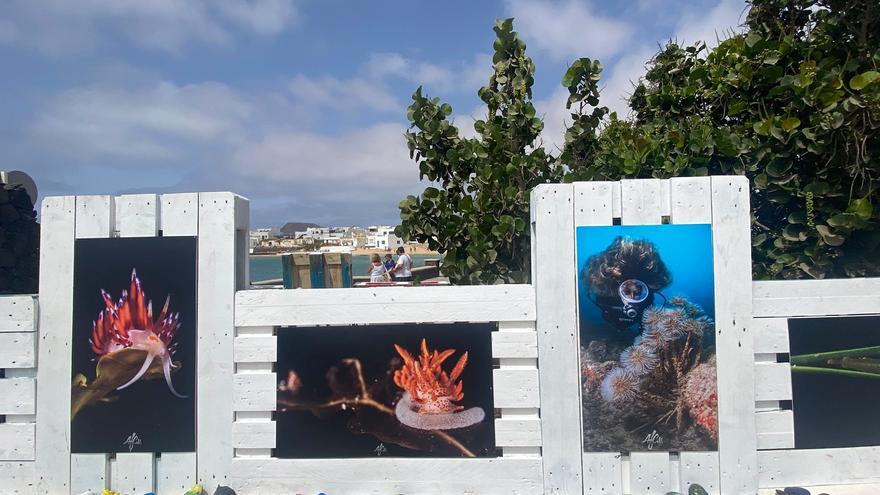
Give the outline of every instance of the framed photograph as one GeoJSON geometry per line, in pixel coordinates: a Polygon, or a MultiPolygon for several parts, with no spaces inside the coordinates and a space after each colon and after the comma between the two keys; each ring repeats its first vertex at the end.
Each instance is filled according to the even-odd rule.
{"type": "Polygon", "coordinates": [[[75,241],[72,346],[71,422],[71,453],[152,452],[195,452],[196,316],[197,241],[195,237],[136,238],[79,239],[75,241]]]}
{"type": "Polygon", "coordinates": [[[282,458],[426,457],[495,457],[491,345],[491,334],[495,324],[458,324],[378,325],[343,327],[282,328],[278,330],[277,372],[279,379],[277,397],[275,457],[282,458]]]}
{"type": "Polygon", "coordinates": [[[577,227],[576,238],[584,452],[683,451],[717,451],[718,428],[715,353],[713,251],[711,226],[707,224],[691,225],[607,226],[577,227]]]}
{"type": "Polygon", "coordinates": [[[880,316],[840,316],[842,317],[794,318],[788,320],[792,387],[795,448],[807,449],[880,446],[880,427],[876,424],[880,407],[880,316]]]}

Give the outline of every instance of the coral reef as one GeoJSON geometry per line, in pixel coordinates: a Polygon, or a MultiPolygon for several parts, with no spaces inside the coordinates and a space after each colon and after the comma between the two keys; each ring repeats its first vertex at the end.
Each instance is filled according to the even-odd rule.
{"type": "Polygon", "coordinates": [[[587,341],[581,351],[581,361],[585,431],[584,445],[586,451],[632,451],[660,448],[667,450],[713,450],[717,442],[717,401],[714,350],[714,323],[701,308],[682,297],[672,297],[665,306],[652,306],[643,313],[641,322],[642,332],[629,341],[624,338],[587,341]]]}

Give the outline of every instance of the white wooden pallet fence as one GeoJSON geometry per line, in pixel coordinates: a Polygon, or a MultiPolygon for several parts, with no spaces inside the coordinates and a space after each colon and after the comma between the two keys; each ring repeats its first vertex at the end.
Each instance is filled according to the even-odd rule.
{"type": "Polygon", "coordinates": [[[880,316],[880,279],[876,278],[857,279],[776,281],[758,281],[753,283],[755,321],[757,331],[755,335],[756,407],[759,473],[760,488],[777,488],[793,485],[823,485],[880,483],[880,447],[839,448],[835,449],[794,449],[795,439],[793,411],[781,408],[781,401],[792,401],[792,385],[789,364],[778,358],[789,353],[789,336],[788,323],[790,319],[815,317],[880,316]]]}
{"type": "Polygon", "coordinates": [[[700,483],[712,493],[755,493],[757,462],[755,452],[754,393],[752,337],[748,182],[742,177],[705,177],[693,178],[626,180],[618,182],[595,182],[540,186],[532,192],[533,251],[543,408],[555,414],[543,418],[544,444],[544,493],[597,493],[620,494],[665,493],[672,490],[686,490],[689,483],[700,483]],[[690,453],[648,452],[631,454],[583,452],[581,387],[578,369],[579,357],[575,231],[578,226],[614,225],[617,218],[622,225],[639,225],[712,223],[714,250],[720,439],[718,452],[690,453]],[[579,455],[582,459],[581,466],[571,463],[579,455]]]}
{"type": "Polygon", "coordinates": [[[246,262],[247,251],[237,250],[236,234],[247,230],[247,200],[231,193],[183,193],[106,196],[48,197],[43,202],[41,224],[40,327],[39,359],[44,364],[38,368],[36,447],[36,490],[41,493],[79,493],[109,488],[125,493],[177,493],[186,490],[198,480],[210,487],[222,482],[228,474],[231,456],[224,447],[232,444],[215,425],[231,423],[232,410],[223,393],[231,389],[233,302],[235,289],[245,283],[236,267],[246,262]],[[70,454],[70,407],[72,310],[74,245],[75,239],[154,236],[198,236],[198,338],[197,355],[199,366],[197,394],[197,437],[199,457],[194,453],[166,453],[70,454]],[[227,384],[221,371],[229,369],[227,384]]]}
{"type": "Polygon", "coordinates": [[[239,292],[236,299],[235,380],[233,403],[236,413],[233,433],[235,452],[232,468],[234,486],[239,494],[304,492],[375,493],[514,493],[531,494],[541,492],[541,445],[534,288],[529,285],[301,290],[256,290],[239,292]],[[359,325],[368,333],[370,324],[451,323],[457,322],[498,322],[498,331],[492,333],[492,357],[499,359],[500,367],[493,371],[494,403],[501,416],[495,420],[497,443],[503,454],[498,458],[426,460],[391,458],[348,459],[280,459],[271,457],[275,445],[275,425],[271,413],[276,410],[276,391],[279,380],[272,368],[276,359],[276,338],[273,333],[279,331],[295,332],[297,327],[359,325]]]}

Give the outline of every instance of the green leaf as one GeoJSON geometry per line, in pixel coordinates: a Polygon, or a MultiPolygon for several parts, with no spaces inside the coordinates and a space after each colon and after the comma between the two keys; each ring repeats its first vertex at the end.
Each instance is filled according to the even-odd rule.
{"type": "Polygon", "coordinates": [[[443,115],[443,116],[447,117],[452,114],[452,110],[453,110],[451,105],[447,103],[445,103],[441,105],[440,110],[443,115]]]}
{"type": "Polygon", "coordinates": [[[850,88],[858,91],[863,89],[870,84],[879,78],[880,78],[880,72],[875,71],[871,70],[860,74],[851,78],[850,83],[850,88]]]}
{"type": "Polygon", "coordinates": [[[845,241],[844,237],[831,232],[828,226],[819,224],[820,225],[816,225],[816,229],[819,234],[824,242],[830,246],[837,247],[843,245],[845,241]]]}
{"type": "Polygon", "coordinates": [[[873,212],[873,208],[869,197],[867,197],[857,199],[850,202],[847,212],[855,215],[863,220],[870,220],[873,212]]]}
{"type": "Polygon", "coordinates": [[[755,45],[763,39],[760,34],[755,32],[751,32],[745,39],[746,45],[750,48],[754,47],[755,45]]]}
{"type": "Polygon", "coordinates": [[[800,119],[793,117],[788,117],[782,121],[782,127],[786,132],[790,132],[795,129],[801,125],[800,119]]]}

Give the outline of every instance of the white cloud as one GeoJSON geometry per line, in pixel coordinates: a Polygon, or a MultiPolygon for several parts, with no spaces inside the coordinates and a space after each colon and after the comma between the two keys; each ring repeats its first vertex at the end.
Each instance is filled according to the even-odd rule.
{"type": "Polygon", "coordinates": [[[701,12],[689,11],[685,13],[676,31],[675,37],[681,44],[691,44],[697,41],[704,41],[710,46],[715,46],[718,39],[722,40],[727,38],[731,30],[739,31],[740,24],[744,21],[747,7],[743,0],[720,0],[717,5],[707,11],[701,12]]]}
{"type": "Polygon", "coordinates": [[[429,92],[471,91],[475,93],[479,88],[487,83],[492,70],[491,55],[484,53],[475,54],[472,59],[463,61],[457,66],[451,67],[410,59],[398,53],[389,52],[373,53],[361,69],[367,77],[378,80],[385,80],[391,78],[402,79],[422,86],[429,92]]]}
{"type": "Polygon", "coordinates": [[[627,47],[633,34],[633,26],[626,22],[598,14],[588,2],[575,0],[539,0],[535,1],[521,0],[506,0],[508,12],[515,18],[514,26],[530,44],[545,52],[552,58],[558,60],[578,57],[589,53],[591,57],[606,58],[619,53],[627,47]]]}
{"type": "Polygon", "coordinates": [[[81,0],[73,2],[68,0],[11,0],[6,2],[0,16],[0,25],[10,23],[14,29],[5,29],[0,41],[35,48],[46,53],[57,55],[93,48],[99,44],[111,41],[108,35],[125,38],[143,48],[168,52],[178,52],[189,43],[214,44],[228,44],[234,31],[238,30],[257,35],[275,35],[298,19],[296,0],[81,0]]]}
{"type": "Polygon", "coordinates": [[[392,93],[380,82],[357,78],[341,80],[331,76],[312,78],[299,74],[292,79],[288,85],[288,89],[302,105],[318,107],[322,106],[338,109],[350,109],[365,108],[379,111],[402,112],[402,108],[392,93]]]}
{"type": "Polygon", "coordinates": [[[250,105],[224,84],[212,83],[178,86],[164,81],[145,88],[125,89],[98,86],[70,89],[48,100],[28,129],[30,135],[40,142],[52,153],[73,155],[83,158],[104,158],[166,159],[179,155],[176,144],[180,142],[209,142],[232,137],[252,111],[250,105]]]}

